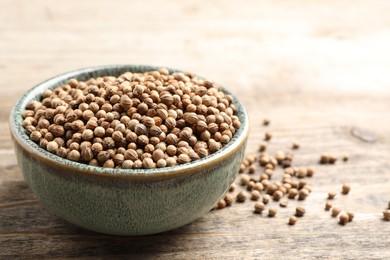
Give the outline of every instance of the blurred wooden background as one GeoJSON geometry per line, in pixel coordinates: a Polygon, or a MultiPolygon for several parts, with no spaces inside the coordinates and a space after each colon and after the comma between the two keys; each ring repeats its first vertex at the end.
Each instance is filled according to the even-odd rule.
{"type": "Polygon", "coordinates": [[[337,0],[320,1],[292,0],[240,1],[90,1],[0,0],[0,258],[8,259],[12,257],[31,258],[102,257],[175,258],[197,259],[202,258],[315,258],[350,259],[363,258],[390,259],[390,222],[383,221],[381,215],[390,199],[390,15],[390,1],[337,0]],[[57,74],[82,67],[117,63],[162,65],[191,71],[215,81],[231,89],[246,105],[252,124],[248,154],[255,153],[264,131],[260,121],[266,117],[272,120],[269,130],[275,134],[268,151],[287,150],[293,140],[299,140],[302,146],[295,156],[295,165],[316,165],[316,172],[312,180],[313,192],[306,201],[291,204],[272,219],[252,214],[253,203],[237,204],[227,209],[213,211],[194,223],[170,232],[144,237],[119,237],[107,236],[80,229],[50,214],[33,195],[25,183],[18,168],[8,129],[8,116],[13,105],[21,94],[34,85],[57,74]],[[329,190],[339,190],[343,182],[351,183],[352,191],[348,196],[338,196],[333,204],[356,212],[354,222],[342,227],[322,209],[329,190]],[[324,150],[340,155],[344,152],[350,153],[350,161],[332,166],[317,166],[319,156],[324,150]],[[294,211],[293,205],[304,205],[308,214],[293,227],[287,225],[287,219],[294,211]],[[364,132],[352,136],[353,128],[364,132]]]}

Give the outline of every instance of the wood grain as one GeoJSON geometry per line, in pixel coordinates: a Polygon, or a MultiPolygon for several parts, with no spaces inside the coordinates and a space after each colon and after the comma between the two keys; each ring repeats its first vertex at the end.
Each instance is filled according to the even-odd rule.
{"type": "MultiPolygon", "coordinates": [[[[390,259],[390,223],[382,220],[381,214],[390,199],[390,101],[390,51],[390,1],[369,1],[307,1],[303,0],[281,1],[246,1],[242,3],[230,1],[124,1],[53,1],[0,0],[0,155],[0,258],[65,258],[69,257],[90,258],[153,258],[178,259],[233,258],[390,259]],[[314,165],[317,171],[311,180],[313,191],[306,201],[290,201],[287,208],[281,208],[274,219],[252,213],[253,202],[238,204],[223,210],[215,210],[190,225],[166,233],[140,237],[119,237],[102,235],[78,228],[54,216],[43,207],[24,182],[14,154],[7,123],[10,110],[20,95],[35,84],[59,73],[86,66],[116,63],[164,65],[194,72],[225,85],[235,93],[245,105],[251,120],[251,131],[247,154],[256,154],[266,128],[261,126],[262,118],[271,118],[271,125],[266,129],[273,133],[268,152],[273,155],[277,150],[288,150],[293,140],[298,140],[302,147],[295,153],[294,166],[314,165]],[[356,212],[354,222],[342,227],[323,208],[328,190],[339,191],[345,181],[352,186],[351,193],[346,196],[338,195],[333,203],[338,206],[356,212]],[[345,163],[339,161],[333,166],[317,164],[319,156],[324,150],[340,155],[347,151],[351,159],[345,163]],[[294,226],[287,225],[288,217],[293,214],[295,205],[305,206],[307,214],[294,226]]],[[[283,174],[279,170],[274,178],[278,179],[283,174]]]]}

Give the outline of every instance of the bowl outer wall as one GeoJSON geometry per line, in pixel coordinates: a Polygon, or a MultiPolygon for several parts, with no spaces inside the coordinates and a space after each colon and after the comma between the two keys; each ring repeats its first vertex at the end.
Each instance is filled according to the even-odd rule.
{"type": "Polygon", "coordinates": [[[223,195],[234,180],[243,157],[248,131],[248,120],[244,109],[234,96],[234,101],[237,107],[242,126],[229,144],[216,153],[208,157],[189,164],[151,171],[147,170],[120,170],[106,169],[73,162],[60,158],[44,150],[34,143],[23,133],[21,113],[28,101],[39,96],[48,87],[53,88],[64,83],[67,79],[75,77],[80,80],[103,75],[112,75],[116,76],[125,71],[141,72],[159,68],[147,66],[117,65],[117,66],[88,68],[64,74],[40,84],[32,89],[24,95],[15,107],[10,118],[11,133],[13,138],[18,161],[26,181],[33,191],[52,212],[73,223],[88,229],[104,233],[122,235],[133,235],[157,233],[175,228],[191,222],[208,212],[212,207],[223,195]],[[240,145],[234,146],[234,141],[240,145]]]}

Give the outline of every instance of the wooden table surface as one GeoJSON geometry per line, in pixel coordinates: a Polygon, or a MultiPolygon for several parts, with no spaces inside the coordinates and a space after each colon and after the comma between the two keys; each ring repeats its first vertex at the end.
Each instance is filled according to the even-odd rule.
{"type": "Polygon", "coordinates": [[[125,258],[209,259],[244,258],[287,259],[293,258],[344,259],[390,259],[390,223],[382,220],[382,213],[390,199],[390,18],[390,1],[331,0],[251,1],[101,1],[70,0],[58,2],[41,0],[0,0],[0,258],[20,257],[29,259],[78,257],[105,258],[117,256],[125,258]],[[271,125],[266,129],[274,133],[268,151],[272,155],[278,150],[289,150],[292,140],[299,140],[302,148],[295,152],[294,166],[315,166],[315,175],[310,180],[313,190],[306,201],[290,201],[288,208],[280,208],[276,218],[252,214],[253,202],[236,204],[226,209],[212,211],[194,223],[166,233],[139,237],[121,237],[98,234],[78,228],[49,213],[27,187],[16,161],[7,122],[11,108],[22,93],[34,85],[54,75],[81,67],[118,63],[163,65],[191,71],[225,85],[239,97],[246,107],[251,119],[251,132],[246,154],[256,154],[265,129],[261,124],[262,118],[271,118],[271,125]],[[339,191],[344,182],[351,184],[351,193],[345,196],[338,195],[332,204],[355,212],[355,220],[343,227],[323,209],[328,190],[339,191]],[[340,156],[345,152],[350,153],[350,160],[346,163],[339,161],[334,165],[318,165],[318,158],[325,150],[340,156]],[[297,204],[306,207],[306,215],[293,226],[286,225],[297,204]]]}

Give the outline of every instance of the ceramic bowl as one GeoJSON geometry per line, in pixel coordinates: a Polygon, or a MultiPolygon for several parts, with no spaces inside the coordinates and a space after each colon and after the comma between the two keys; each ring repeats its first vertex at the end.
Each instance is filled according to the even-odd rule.
{"type": "MultiPolygon", "coordinates": [[[[207,157],[189,163],[171,167],[156,169],[111,169],[86,165],[61,158],[41,148],[26,135],[22,126],[22,113],[27,103],[34,99],[39,99],[45,89],[53,89],[65,83],[71,78],[85,81],[89,78],[109,75],[118,76],[126,71],[143,72],[157,69],[159,67],[126,65],[112,65],[108,66],[86,68],[66,73],[55,77],[41,83],[26,92],[17,103],[10,116],[10,129],[18,162],[27,183],[34,193],[51,212],[74,224],[87,229],[102,233],[120,235],[140,235],[156,233],[174,229],[192,222],[207,213],[222,198],[237,175],[240,164],[243,158],[248,134],[248,120],[247,115],[241,103],[233,96],[241,126],[227,145],[217,152],[207,157]]],[[[224,92],[231,94],[227,89],[223,88],[224,92]]]]}

